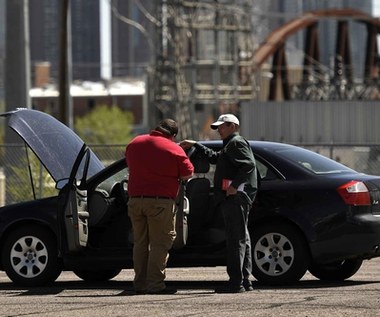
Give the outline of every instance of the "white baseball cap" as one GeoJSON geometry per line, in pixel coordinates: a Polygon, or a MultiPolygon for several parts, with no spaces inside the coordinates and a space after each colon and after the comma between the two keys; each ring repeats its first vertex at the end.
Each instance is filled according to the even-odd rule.
{"type": "Polygon", "coordinates": [[[233,124],[239,125],[239,120],[235,115],[231,114],[224,114],[220,116],[219,117],[216,122],[212,123],[210,128],[215,130],[219,127],[218,126],[226,122],[235,123],[233,124]]]}

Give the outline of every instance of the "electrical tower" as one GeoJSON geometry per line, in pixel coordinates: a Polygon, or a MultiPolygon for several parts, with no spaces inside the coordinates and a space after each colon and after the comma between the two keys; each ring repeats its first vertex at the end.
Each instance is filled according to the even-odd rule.
{"type": "Polygon", "coordinates": [[[148,96],[154,118],[158,120],[165,117],[172,117],[177,121],[180,127],[180,138],[207,138],[209,123],[223,112],[230,112],[238,114],[240,101],[253,100],[256,91],[251,72],[253,45],[251,13],[251,1],[236,0],[232,1],[195,1],[163,0],[157,2],[155,15],[159,20],[155,37],[156,56],[150,73],[148,85],[150,89],[148,96]]]}

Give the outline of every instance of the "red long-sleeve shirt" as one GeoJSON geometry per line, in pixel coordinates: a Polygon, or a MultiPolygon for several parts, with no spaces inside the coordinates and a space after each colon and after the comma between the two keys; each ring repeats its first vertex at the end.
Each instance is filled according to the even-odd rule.
{"type": "Polygon", "coordinates": [[[163,134],[161,132],[153,130],[150,134],[141,135],[136,137],[127,145],[125,153],[126,160],[129,170],[128,190],[129,196],[157,196],[173,198],[177,197],[179,186],[179,179],[188,177],[193,174],[194,168],[192,164],[181,147],[163,134]]]}

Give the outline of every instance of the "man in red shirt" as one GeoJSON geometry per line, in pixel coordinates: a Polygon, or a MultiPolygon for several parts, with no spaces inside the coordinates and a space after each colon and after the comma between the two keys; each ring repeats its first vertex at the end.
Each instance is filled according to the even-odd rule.
{"type": "Polygon", "coordinates": [[[179,190],[180,180],[185,180],[193,176],[194,168],[184,151],[174,140],[178,132],[178,127],[175,121],[170,119],[165,119],[149,134],[137,136],[127,145],[125,155],[129,170],[128,189],[129,196],[128,207],[128,213],[132,223],[134,240],[133,256],[135,276],[134,281],[134,286],[136,293],[165,294],[173,294],[177,290],[167,288],[164,283],[166,267],[170,249],[176,236],[175,227],[175,217],[176,207],[175,200],[179,190]]]}

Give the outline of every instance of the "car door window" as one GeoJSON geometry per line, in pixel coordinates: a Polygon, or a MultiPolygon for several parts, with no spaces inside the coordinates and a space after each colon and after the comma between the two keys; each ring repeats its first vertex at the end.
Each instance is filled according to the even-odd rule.
{"type": "MultiPolygon", "coordinates": [[[[270,181],[277,180],[281,179],[281,178],[275,170],[260,160],[256,157],[256,163],[258,175],[260,176],[262,182],[263,181],[270,181]]],[[[209,172],[204,176],[210,180],[211,186],[213,186],[213,181],[215,170],[215,165],[211,165],[209,171],[209,172]]]]}
{"type": "Polygon", "coordinates": [[[280,178],[276,172],[273,169],[266,165],[261,161],[257,159],[256,160],[257,170],[260,177],[261,181],[271,181],[280,179],[280,178]]]}

